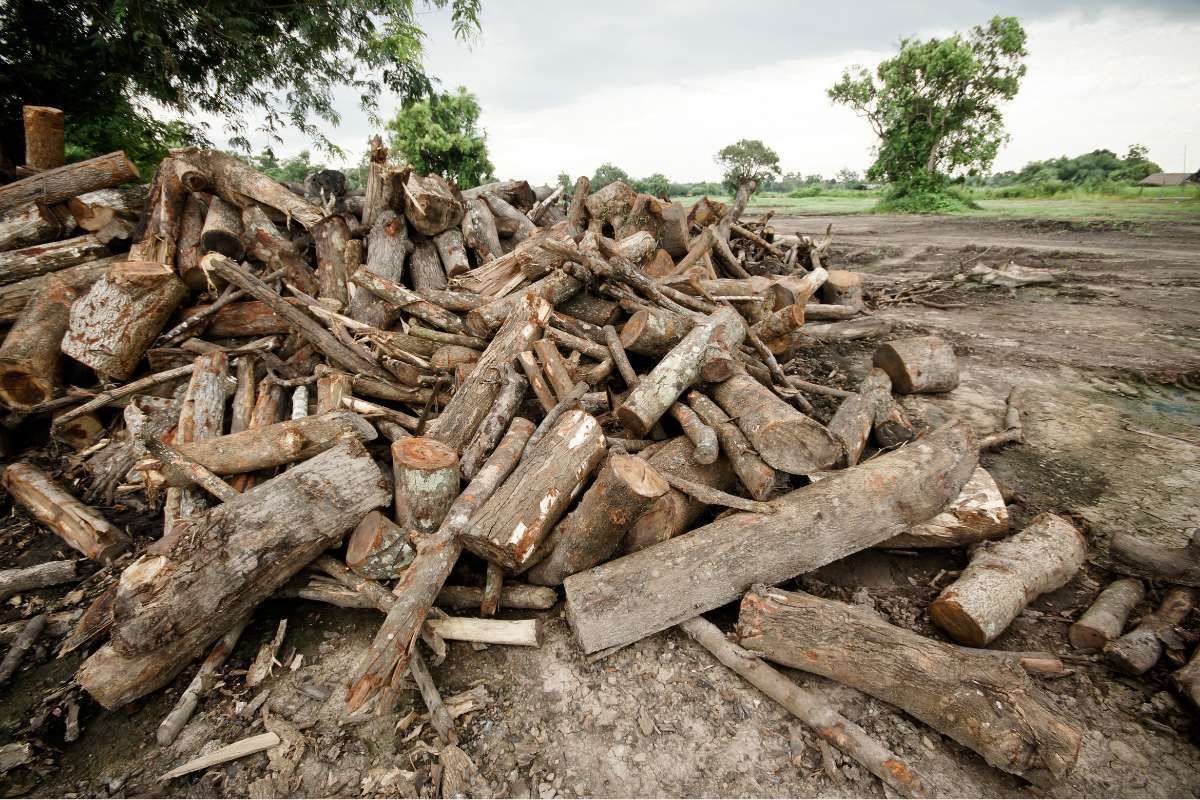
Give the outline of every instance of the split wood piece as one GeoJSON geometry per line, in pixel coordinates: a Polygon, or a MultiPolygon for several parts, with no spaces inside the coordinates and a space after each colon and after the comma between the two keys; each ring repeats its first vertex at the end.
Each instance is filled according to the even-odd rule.
{"type": "Polygon", "coordinates": [[[156,732],[156,738],[160,747],[165,747],[173,743],[192,716],[200,701],[215,688],[218,672],[232,652],[248,621],[243,621],[236,624],[218,640],[200,666],[195,676],[184,690],[176,704],[159,725],[156,732]]]}
{"type": "Polygon", "coordinates": [[[219,197],[214,196],[209,205],[200,238],[202,253],[216,252],[236,260],[241,259],[245,251],[242,241],[243,228],[240,209],[219,197]]]}
{"type": "Polygon", "coordinates": [[[466,325],[469,332],[480,337],[488,337],[512,315],[517,311],[526,296],[532,295],[545,300],[552,306],[559,304],[582,290],[583,283],[563,270],[555,270],[518,293],[499,298],[485,305],[468,312],[466,325]]]}
{"type": "MultiPolygon", "coordinates": [[[[57,638],[69,635],[79,615],[79,611],[63,611],[47,613],[47,623],[44,632],[52,637],[57,638]]],[[[27,623],[19,620],[0,625],[0,644],[9,644],[17,638],[27,623]]],[[[554,591],[541,587],[537,587],[539,591],[554,591]]]]}
{"type": "Polygon", "coordinates": [[[1011,443],[1024,443],[1024,436],[1020,410],[1021,402],[1020,393],[1022,387],[1014,386],[1010,391],[1006,401],[1006,407],[1003,429],[998,432],[981,438],[980,443],[981,450],[992,449],[1011,443]]]}
{"type": "MultiPolygon", "coordinates": [[[[207,288],[207,277],[199,267],[203,252],[201,248],[201,238],[212,197],[206,193],[187,193],[180,217],[175,254],[175,268],[178,275],[190,289],[200,291],[207,288]]],[[[242,226],[239,213],[239,231],[242,226]]]]}
{"type": "Polygon", "coordinates": [[[720,452],[717,436],[714,430],[700,419],[694,410],[682,402],[676,402],[669,408],[669,413],[679,424],[684,433],[695,447],[693,456],[699,464],[710,464],[715,462],[720,452]]]}
{"type": "Polygon", "coordinates": [[[109,563],[130,546],[129,538],[92,508],[86,506],[66,491],[35,465],[24,462],[14,462],[3,470],[2,483],[14,501],[26,509],[43,525],[50,529],[68,544],[86,557],[102,563],[109,563]]]}
{"type": "Polygon", "coordinates": [[[503,199],[490,192],[484,192],[479,196],[488,206],[492,213],[495,220],[497,231],[502,237],[509,238],[514,244],[518,244],[538,232],[538,228],[525,214],[503,199]]]}
{"type": "Polygon", "coordinates": [[[561,401],[573,391],[575,383],[567,366],[554,342],[546,337],[533,343],[533,349],[544,373],[553,391],[557,401],[561,401]]]}
{"type": "Polygon", "coordinates": [[[116,265],[72,306],[68,329],[62,341],[62,351],[104,376],[120,381],[129,377],[187,291],[170,266],[154,262],[128,262],[116,265]]]}
{"type": "Polygon", "coordinates": [[[547,539],[547,545],[552,545],[549,555],[526,573],[526,580],[536,585],[557,586],[568,576],[592,567],[609,559],[630,527],[671,487],[644,459],[634,455],[616,453],[610,455],[577,505],[555,528],[547,539]]]}
{"type": "Polygon", "coordinates": [[[436,236],[451,227],[459,225],[464,216],[464,200],[460,192],[439,175],[433,174],[423,177],[410,172],[404,184],[404,202],[405,216],[416,231],[426,236],[436,236]]]}
{"type": "Polygon", "coordinates": [[[129,261],[154,261],[174,268],[180,227],[187,196],[181,177],[184,165],[170,157],[163,160],[156,170],[151,184],[146,212],[142,220],[137,239],[130,248],[129,261]]]}
{"type": "Polygon", "coordinates": [[[588,224],[586,202],[590,187],[590,179],[585,176],[580,176],[575,182],[567,215],[567,230],[570,236],[577,241],[583,234],[588,224]]]}
{"type": "Polygon", "coordinates": [[[281,742],[279,735],[273,732],[267,732],[242,739],[207,754],[191,760],[159,776],[158,782],[163,783],[194,772],[207,769],[277,747],[281,742]]]}
{"type": "MultiPolygon", "coordinates": [[[[271,425],[281,420],[284,400],[284,388],[268,378],[260,381],[257,387],[255,401],[247,430],[253,430],[271,425]]],[[[231,485],[238,491],[246,491],[258,482],[257,476],[249,473],[235,475],[231,481],[231,485]]]]}
{"type": "Polygon", "coordinates": [[[617,416],[623,425],[636,436],[644,436],[678,399],[682,393],[699,381],[704,363],[714,345],[721,345],[732,352],[740,345],[746,334],[746,327],[741,317],[732,308],[722,308],[697,323],[692,329],[629,393],[617,411],[617,416]]]}
{"type": "Polygon", "coordinates": [[[754,499],[760,501],[768,498],[776,484],[776,471],[760,457],[742,431],[718,405],[702,393],[692,389],[687,396],[688,404],[701,420],[713,430],[720,444],[720,449],[729,462],[742,484],[754,499]]]}
{"type": "Polygon", "coordinates": [[[28,621],[20,633],[13,641],[8,651],[0,664],[0,687],[6,685],[15,673],[26,654],[32,647],[47,625],[47,614],[39,614],[28,621]]]}
{"type": "Polygon", "coordinates": [[[370,646],[355,666],[347,682],[347,705],[350,712],[359,708],[390,683],[393,675],[407,669],[408,654],[420,632],[427,615],[461,553],[460,536],[469,528],[473,516],[516,467],[534,427],[528,420],[517,418],[483,467],[457,499],[437,532],[423,541],[412,564],[404,573],[394,591],[396,600],[370,646]]]}
{"type": "Polygon", "coordinates": [[[62,270],[109,256],[114,248],[110,248],[110,239],[100,233],[86,233],[75,237],[0,253],[0,285],[10,284],[62,270]]]}
{"type": "MultiPolygon", "coordinates": [[[[367,293],[381,299],[383,311],[390,316],[389,303],[398,306],[402,310],[443,330],[458,334],[465,333],[466,328],[457,316],[425,300],[419,295],[391,279],[371,271],[369,266],[358,269],[350,279],[359,289],[355,295],[355,299],[367,293]]],[[[359,316],[371,316],[365,313],[359,316]]],[[[386,218],[386,213],[381,218],[386,218]]]]}
{"type": "Polygon", "coordinates": [[[237,386],[231,403],[230,426],[230,433],[236,433],[249,429],[256,398],[256,362],[254,356],[249,354],[238,358],[237,363],[236,380],[237,386]]]}
{"type": "Polygon", "coordinates": [[[742,646],[782,665],[824,676],[894,705],[976,753],[994,767],[1020,776],[1036,785],[1047,786],[1065,778],[1075,764],[1081,744],[1082,734],[1063,719],[1059,710],[1045,706],[1029,677],[1012,662],[975,654],[892,625],[862,607],[757,585],[743,597],[737,631],[742,646]]]}
{"type": "MultiPolygon", "coordinates": [[[[461,228],[450,228],[435,236],[432,240],[446,277],[452,278],[470,271],[470,264],[463,238],[461,228]]],[[[444,288],[444,280],[443,285],[435,288],[444,288]]]]}
{"type": "Polygon", "coordinates": [[[435,289],[446,289],[447,281],[446,272],[442,265],[436,246],[431,239],[424,238],[416,241],[414,250],[412,255],[410,268],[411,282],[414,290],[435,289]]]}
{"type": "Polygon", "coordinates": [[[233,625],[323,551],[333,545],[369,511],[388,502],[390,496],[385,478],[360,442],[348,440],[204,514],[187,521],[154,545],[120,577],[112,639],[84,663],[77,676],[82,686],[106,708],[115,708],[161,687],[233,625]]]}
{"type": "Polygon", "coordinates": [[[794,475],[804,475],[831,467],[842,458],[842,446],[827,428],[794,408],[745,372],[740,370],[727,380],[712,386],[710,395],[736,423],[764,461],[773,468],[794,475]]]}
{"type": "Polygon", "coordinates": [[[431,723],[444,743],[452,745],[459,741],[452,716],[445,706],[424,658],[417,645],[410,654],[409,669],[429,713],[431,723]]]}
{"type": "Polygon", "coordinates": [[[517,469],[483,506],[462,538],[462,545],[472,552],[511,571],[516,571],[527,562],[565,512],[575,494],[586,482],[603,458],[606,448],[603,435],[595,418],[579,410],[569,410],[562,414],[558,421],[541,440],[531,446],[517,469]]]}
{"type": "Polygon", "coordinates": [[[246,672],[245,683],[250,688],[255,688],[270,677],[277,662],[277,657],[286,635],[287,625],[287,618],[279,620],[275,634],[271,640],[263,643],[246,672]]]}
{"type": "Polygon", "coordinates": [[[504,253],[497,230],[495,219],[490,209],[482,199],[467,199],[465,212],[461,225],[465,245],[475,254],[478,265],[483,265],[500,258],[504,253]]]}
{"type": "MultiPolygon", "coordinates": [[[[182,487],[197,486],[223,502],[231,499],[240,493],[205,467],[182,456],[179,451],[151,436],[143,436],[142,443],[146,450],[156,461],[152,468],[161,474],[161,479],[167,486],[182,487]]],[[[140,470],[146,468],[139,465],[140,470]]]]}
{"type": "Polygon", "coordinates": [[[45,106],[26,105],[22,107],[25,148],[25,165],[41,171],[61,167],[65,162],[65,142],[64,113],[61,109],[45,106]]]}
{"type": "Polygon", "coordinates": [[[969,425],[956,420],[908,446],[774,500],[775,514],[734,513],[681,536],[565,579],[568,620],[587,653],[630,643],[733,600],[757,581],[780,582],[876,544],[936,514],[963,486],[976,465],[977,451],[969,425]],[[828,511],[835,502],[839,510],[835,516],[828,511]]]}
{"type": "Polygon", "coordinates": [[[38,589],[78,580],[76,562],[69,560],[42,563],[31,567],[0,570],[0,600],[4,600],[13,595],[33,589],[38,589]]]}
{"type": "Polygon", "coordinates": [[[1194,709],[1200,710],[1200,647],[1197,647],[1188,663],[1172,674],[1171,681],[1176,690],[1188,700],[1194,709]]]}
{"type": "Polygon", "coordinates": [[[135,181],[140,177],[135,165],[128,159],[122,150],[87,160],[46,170],[0,187],[0,213],[33,202],[41,202],[47,205],[53,205],[82,194],[135,181]]]}
{"type": "Polygon", "coordinates": [[[372,511],[359,523],[350,537],[346,553],[346,565],[360,576],[374,580],[394,580],[412,563],[416,553],[408,539],[407,531],[377,511],[372,511]]]}
{"type": "Polygon", "coordinates": [[[861,275],[845,270],[835,270],[828,270],[827,279],[821,288],[822,299],[825,303],[846,306],[860,310],[863,306],[863,280],[861,275]]]}
{"type": "Polygon", "coordinates": [[[527,295],[521,299],[520,305],[495,335],[465,382],[454,394],[439,416],[428,427],[426,435],[458,450],[471,440],[483,420],[492,409],[503,385],[497,379],[503,368],[541,336],[541,331],[550,315],[551,305],[541,298],[527,295]]]}
{"type": "Polygon", "coordinates": [[[679,343],[695,324],[692,319],[661,309],[643,309],[634,313],[621,329],[621,343],[626,351],[657,358],[663,356],[679,343]]]}
{"type": "Polygon", "coordinates": [[[357,250],[357,256],[351,255],[350,246],[351,240],[351,233],[346,221],[341,215],[334,214],[325,218],[310,231],[314,241],[317,264],[316,272],[319,286],[319,297],[330,298],[337,301],[343,309],[348,308],[350,299],[348,277],[362,263],[361,250],[357,250]]]}
{"type": "Polygon", "coordinates": [[[1108,550],[1116,571],[1174,584],[1200,587],[1200,529],[1195,529],[1186,545],[1179,547],[1167,547],[1144,541],[1133,535],[1119,532],[1113,536],[1108,550]]]}
{"type": "Polygon", "coordinates": [[[802,327],[805,320],[805,306],[801,304],[794,304],[778,310],[763,318],[752,327],[752,331],[764,341],[773,354],[778,355],[786,352],[790,346],[790,334],[802,327]]]}
{"type": "Polygon", "coordinates": [[[507,429],[524,399],[530,382],[509,365],[503,365],[501,377],[501,387],[493,405],[479,425],[475,436],[463,450],[460,460],[460,472],[467,481],[471,480],[496,446],[507,429]]]}
{"type": "Polygon", "coordinates": [[[1066,520],[1053,514],[1043,513],[1018,534],[996,543],[983,545],[973,552],[969,564],[956,581],[945,588],[928,609],[932,620],[958,643],[982,648],[1000,635],[1025,607],[1038,596],[1062,587],[1078,572],[1087,555],[1087,544],[1082,534],[1066,520]]]}
{"type": "MultiPolygon", "coordinates": [[[[394,321],[400,310],[391,305],[403,307],[409,303],[426,303],[399,284],[403,280],[404,265],[412,246],[407,237],[405,218],[386,208],[379,213],[367,239],[367,258],[365,264],[349,277],[353,283],[347,315],[356,320],[383,330],[394,321]],[[381,293],[392,287],[401,288],[400,298],[381,293]],[[387,280],[387,284],[374,283],[371,278],[387,280]],[[377,292],[371,288],[382,286],[386,288],[377,292]]],[[[436,309],[444,315],[444,310],[436,309]]]]}
{"type": "Polygon", "coordinates": [[[504,620],[463,617],[430,617],[424,624],[435,634],[446,640],[475,642],[485,644],[535,647],[540,646],[540,634],[537,619],[504,620]]]}
{"type": "Polygon", "coordinates": [[[495,564],[488,562],[486,570],[485,583],[483,594],[479,607],[480,614],[484,617],[494,617],[499,608],[505,573],[503,569],[495,564]]]}
{"type": "MultiPolygon", "coordinates": [[[[135,185],[130,187],[120,188],[101,189],[68,199],[64,205],[80,229],[93,232],[101,230],[115,219],[134,220],[141,216],[147,204],[149,188],[143,185],[135,185]]],[[[208,194],[200,193],[198,198],[206,208],[208,194]]]]}
{"type": "Polygon", "coordinates": [[[1145,589],[1141,580],[1134,578],[1122,578],[1109,584],[1085,612],[1069,629],[1070,643],[1077,649],[1088,651],[1102,650],[1109,642],[1119,638],[1132,611],[1145,598],[1145,589]]]}
{"type": "Polygon", "coordinates": [[[919,549],[964,547],[983,541],[1002,538],[1009,532],[1009,515],[1000,489],[993,477],[982,467],[977,467],[957,497],[940,513],[929,521],[913,526],[909,531],[883,542],[879,547],[899,549],[919,549]]]}
{"type": "Polygon", "coordinates": [[[886,343],[880,346],[873,355],[873,364],[888,373],[895,391],[903,394],[948,392],[959,384],[958,364],[952,345],[935,336],[909,338],[886,343]]]}
{"type": "MultiPolygon", "coordinates": [[[[224,416],[228,375],[228,359],[223,351],[197,356],[181,408],[179,422],[175,435],[175,442],[179,444],[193,444],[220,438],[224,427],[224,416]]],[[[194,489],[183,488],[174,491],[177,500],[172,498],[172,492],[168,492],[167,511],[163,534],[169,533],[173,524],[204,510],[207,504],[200,492],[194,489]]],[[[208,480],[209,476],[186,467],[173,459],[173,464],[181,469],[171,470],[195,477],[212,487],[223,482],[208,480]]],[[[228,496],[233,490],[226,486],[215,490],[228,496]]],[[[170,455],[163,451],[164,456],[170,455]]]]}
{"type": "Polygon", "coordinates": [[[923,777],[854,722],[840,714],[829,700],[812,690],[801,688],[755,655],[727,639],[717,626],[698,616],[681,623],[678,627],[727,667],[741,676],[808,726],[822,739],[832,744],[857,761],[886,784],[907,797],[929,797],[930,788],[923,777]]]}
{"type": "Polygon", "coordinates": [[[75,408],[60,415],[53,420],[52,427],[60,427],[83,415],[97,410],[111,403],[115,403],[137,394],[143,393],[156,386],[177,380],[190,375],[194,367],[191,363],[143,377],[119,387],[98,394],[90,400],[75,408]]]}
{"type": "Polygon", "coordinates": [[[517,354],[517,360],[526,376],[527,380],[544,411],[549,412],[557,405],[557,398],[547,383],[537,360],[532,351],[524,351],[517,354]]]}
{"type": "Polygon", "coordinates": [[[185,178],[188,190],[198,191],[197,181],[205,179],[210,182],[213,192],[228,201],[243,208],[255,202],[274,209],[311,231],[325,216],[320,209],[265,175],[255,170],[239,158],[219,151],[188,149],[172,151],[172,155],[192,167],[194,172],[185,178]]]}
{"type": "Polygon", "coordinates": [[[1160,606],[1153,612],[1145,616],[1134,629],[1106,645],[1103,651],[1107,660],[1122,672],[1131,675],[1140,675],[1151,669],[1158,661],[1162,654],[1164,637],[1168,636],[1174,627],[1180,625],[1197,604],[1197,592],[1190,588],[1174,587],[1168,590],[1160,606]]]}
{"type": "Polygon", "coordinates": [[[52,275],[47,280],[32,298],[5,338],[0,350],[0,401],[12,409],[27,409],[50,400],[58,393],[62,371],[60,345],[69,325],[71,305],[79,298],[79,291],[52,275]]]}
{"type": "Polygon", "coordinates": [[[284,318],[298,334],[327,356],[334,364],[354,373],[364,373],[369,376],[387,382],[391,378],[387,372],[355,350],[345,345],[304,312],[293,306],[269,286],[239,264],[218,254],[212,253],[205,256],[202,263],[206,270],[211,270],[230,283],[238,286],[257,299],[267,304],[278,315],[284,318]]]}
{"type": "Polygon", "coordinates": [[[388,149],[383,145],[381,137],[377,134],[371,138],[367,155],[367,175],[365,181],[363,207],[360,215],[363,223],[368,229],[373,226],[379,213],[388,206],[389,199],[387,188],[388,181],[386,175],[393,170],[387,163],[388,149]]]}
{"type": "Polygon", "coordinates": [[[401,529],[427,536],[438,530],[448,510],[459,493],[459,470],[457,453],[454,449],[436,440],[422,437],[412,437],[393,443],[391,450],[394,474],[395,498],[395,519],[401,529]]]}
{"type": "MultiPolygon", "coordinates": [[[[693,524],[708,507],[706,503],[673,488],[656,500],[653,505],[636,520],[621,542],[620,552],[626,554],[647,548],[690,530],[693,524]]],[[[728,460],[722,457],[711,464],[701,464],[695,460],[694,446],[687,437],[681,436],[667,442],[652,454],[642,454],[651,467],[663,477],[674,476],[719,490],[733,489],[736,479],[728,460]]]]}
{"type": "Polygon", "coordinates": [[[58,239],[71,232],[75,222],[69,214],[65,214],[40,202],[31,202],[0,215],[0,251],[7,251],[41,244],[58,239]]]}
{"type": "Polygon", "coordinates": [[[351,377],[345,373],[334,371],[329,371],[318,376],[317,383],[317,414],[322,414],[342,408],[344,398],[353,396],[353,383],[351,377]]]}
{"type": "MultiPolygon", "coordinates": [[[[551,588],[510,582],[503,584],[499,597],[499,608],[512,609],[548,610],[558,602],[558,593],[551,588]]],[[[458,610],[477,608],[482,604],[484,597],[484,588],[461,586],[444,586],[438,594],[436,600],[436,606],[458,610]]]]}
{"type": "Polygon", "coordinates": [[[307,294],[316,295],[320,289],[316,276],[294,242],[279,231],[263,209],[255,204],[242,209],[242,217],[246,249],[248,254],[265,264],[270,272],[282,272],[287,281],[307,294]]]}
{"type": "Polygon", "coordinates": [[[374,429],[358,414],[348,411],[335,411],[256,427],[234,434],[230,434],[198,442],[182,444],[176,448],[185,458],[198,463],[218,475],[231,475],[279,466],[310,458],[332,447],[347,435],[365,441],[373,441],[377,435],[374,429]]]}
{"type": "Polygon", "coordinates": [[[837,410],[829,422],[827,429],[834,439],[840,443],[843,453],[837,462],[842,466],[853,466],[858,463],[871,433],[874,415],[871,401],[858,392],[843,399],[837,410]]]}

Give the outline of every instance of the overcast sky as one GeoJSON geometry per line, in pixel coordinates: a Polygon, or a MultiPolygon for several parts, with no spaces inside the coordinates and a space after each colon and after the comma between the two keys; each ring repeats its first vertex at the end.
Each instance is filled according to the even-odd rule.
{"type": "MultiPolygon", "coordinates": [[[[1166,171],[1182,171],[1186,144],[1189,170],[1200,168],[1200,1],[1162,0],[1134,4],[1053,0],[910,0],[818,3],[768,0],[738,5],[724,0],[523,0],[515,2],[484,1],[483,31],[470,46],[454,41],[445,12],[423,12],[420,18],[428,36],[425,66],[447,89],[463,84],[479,98],[491,156],[499,176],[549,183],[561,171],[590,174],[598,164],[610,160],[637,178],[659,171],[676,180],[717,179],[713,153],[739,138],[760,138],[780,154],[783,170],[831,175],[844,166],[860,170],[870,164],[874,141],[867,123],[826,98],[825,91],[851,63],[872,66],[894,52],[900,37],[941,35],[985,21],[995,14],[1016,14],[1029,34],[1028,76],[1004,115],[1011,138],[995,164],[997,170],[1018,168],[1028,161],[1106,147],[1122,154],[1130,143],[1143,143],[1166,171]]],[[[343,123],[328,134],[356,160],[373,129],[350,91],[339,102],[343,123]]],[[[293,135],[275,148],[280,155],[291,155],[309,145],[293,135]]],[[[395,109],[395,99],[383,98],[384,115],[395,109]]],[[[219,144],[224,137],[218,126],[211,133],[219,144]]]]}

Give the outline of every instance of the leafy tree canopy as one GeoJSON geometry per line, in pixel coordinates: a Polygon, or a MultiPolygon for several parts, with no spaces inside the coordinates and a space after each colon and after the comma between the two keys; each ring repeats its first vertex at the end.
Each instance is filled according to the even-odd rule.
{"type": "Polygon", "coordinates": [[[746,180],[753,179],[761,185],[780,174],[779,157],[777,153],[759,140],[742,139],[721,149],[714,158],[724,171],[723,176],[724,185],[731,193],[736,192],[739,184],[746,180]]]}
{"type": "Polygon", "coordinates": [[[437,173],[466,189],[493,180],[494,167],[488,158],[485,132],[477,127],[480,107],[475,97],[462,86],[455,92],[438,93],[427,99],[405,104],[387,124],[392,151],[400,153],[420,174],[437,173]]]}
{"type": "Polygon", "coordinates": [[[883,179],[899,187],[911,187],[916,193],[938,189],[948,175],[961,170],[971,174],[988,170],[1005,138],[1000,104],[1015,97],[1025,71],[1026,35],[1017,18],[996,16],[985,26],[975,26],[967,35],[955,34],[943,39],[903,39],[897,55],[880,63],[873,74],[860,66],[845,71],[841,79],[827,91],[832,100],[849,106],[869,121],[880,140],[875,161],[868,172],[869,179],[883,179]]]}
{"type": "Polygon", "coordinates": [[[639,192],[649,194],[656,197],[665,196],[669,194],[671,184],[668,178],[661,173],[655,173],[647,177],[634,181],[632,187],[639,192]]]}
{"type": "Polygon", "coordinates": [[[1031,162],[1018,171],[998,173],[989,181],[992,185],[1005,186],[1020,184],[1042,184],[1057,182],[1079,186],[1095,185],[1107,181],[1139,181],[1151,174],[1162,171],[1159,165],[1148,159],[1148,148],[1134,143],[1123,158],[1110,150],[1100,149],[1072,158],[1064,156],[1058,158],[1031,162]]]}
{"type": "Polygon", "coordinates": [[[181,0],[3,0],[0,7],[0,146],[11,157],[21,151],[21,105],[51,105],[66,111],[68,136],[79,152],[164,150],[182,139],[201,140],[204,131],[154,122],[149,110],[152,105],[176,114],[204,112],[227,120],[234,147],[248,147],[242,115],[251,111],[261,129],[272,135],[284,127],[300,131],[330,153],[338,150],[316,127],[319,122],[338,123],[333,103],[334,88],[347,85],[357,91],[364,109],[375,113],[379,94],[392,90],[409,99],[428,94],[432,87],[420,64],[422,33],[416,21],[417,7],[450,7],[456,35],[468,39],[478,31],[481,0],[208,0],[202,3],[181,0]]]}
{"type": "Polygon", "coordinates": [[[617,181],[630,182],[630,177],[625,171],[609,162],[607,162],[597,167],[590,181],[589,191],[594,192],[608,185],[617,181]]]}

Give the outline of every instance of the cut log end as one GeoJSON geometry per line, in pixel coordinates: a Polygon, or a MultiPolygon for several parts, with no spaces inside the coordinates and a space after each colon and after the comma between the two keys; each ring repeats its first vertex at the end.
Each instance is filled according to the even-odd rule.
{"type": "Polygon", "coordinates": [[[412,437],[393,443],[392,448],[393,462],[415,469],[426,471],[445,469],[457,466],[458,456],[454,449],[432,439],[421,437],[412,437]]]}

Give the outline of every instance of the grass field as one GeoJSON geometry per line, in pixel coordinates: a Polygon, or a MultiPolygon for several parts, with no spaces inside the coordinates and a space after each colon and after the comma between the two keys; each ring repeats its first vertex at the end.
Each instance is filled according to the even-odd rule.
{"type": "MultiPolygon", "coordinates": [[[[1136,222],[1159,221],[1200,221],[1200,188],[1171,187],[1134,190],[1120,196],[1080,193],[1045,199],[1015,198],[989,198],[986,191],[977,193],[975,200],[982,208],[961,215],[997,218],[1027,218],[1072,221],[1121,221],[1136,222]]],[[[871,191],[832,190],[812,197],[793,198],[781,193],[759,193],[750,200],[749,208],[761,212],[772,208],[779,214],[802,215],[854,214],[869,213],[879,199],[878,193],[871,191]]],[[[689,207],[699,196],[672,198],[689,207]]],[[[713,197],[724,202],[730,202],[730,197],[713,197]]]]}

